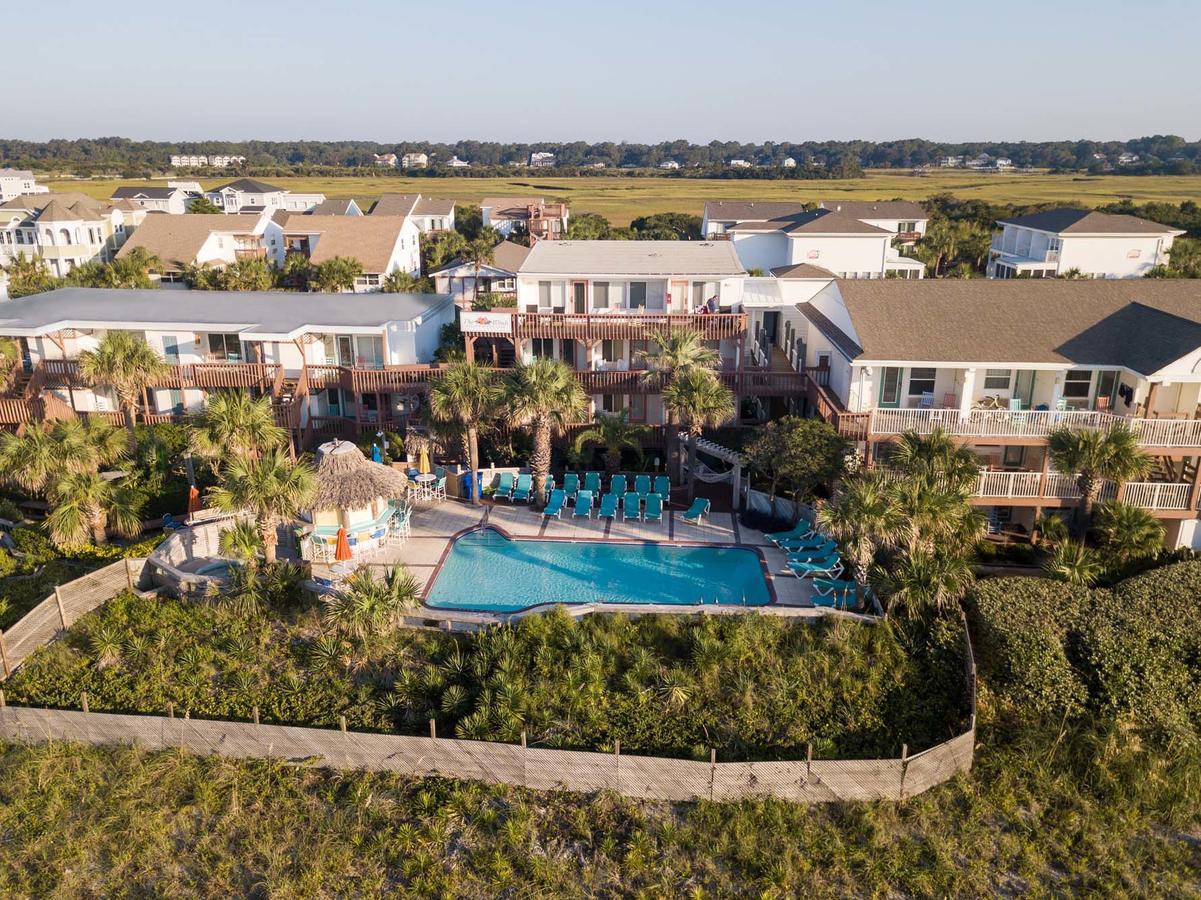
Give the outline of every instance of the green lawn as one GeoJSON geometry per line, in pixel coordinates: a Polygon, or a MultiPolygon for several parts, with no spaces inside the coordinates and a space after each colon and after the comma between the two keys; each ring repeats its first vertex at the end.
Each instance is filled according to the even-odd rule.
{"type": "MultiPolygon", "coordinates": [[[[960,198],[1012,204],[1054,203],[1098,206],[1122,200],[1178,202],[1201,199],[1201,176],[1099,176],[1032,174],[983,174],[946,170],[917,178],[907,173],[876,170],[856,179],[808,181],[697,179],[649,176],[543,177],[528,172],[511,178],[406,178],[393,176],[332,178],[272,177],[263,180],[297,191],[320,191],[331,197],[352,197],[366,205],[382,192],[415,192],[476,204],[485,196],[535,195],[568,201],[573,212],[597,212],[621,226],[638,216],[670,211],[700,214],[706,199],[749,199],[815,201],[821,199],[921,199],[948,192],[960,198]]],[[[99,198],[108,198],[117,185],[145,183],[141,181],[103,180],[49,180],[52,190],[79,190],[99,198]]],[[[201,183],[208,187],[229,179],[205,179],[201,183]]]]}

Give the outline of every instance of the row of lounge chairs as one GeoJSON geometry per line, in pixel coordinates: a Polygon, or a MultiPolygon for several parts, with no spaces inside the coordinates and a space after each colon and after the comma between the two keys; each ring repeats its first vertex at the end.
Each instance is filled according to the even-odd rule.
{"type": "MultiPolygon", "coordinates": [[[[626,475],[615,475],[610,480],[609,493],[622,497],[628,492],[636,492],[643,501],[651,494],[657,494],[664,504],[669,501],[671,488],[669,476],[663,475],[655,476],[652,483],[652,476],[647,473],[634,476],[632,489],[626,475]]],[[[498,485],[493,495],[494,499],[504,499],[513,502],[528,502],[534,494],[532,475],[504,472],[499,475],[498,485]]],[[[602,478],[600,472],[587,472],[582,482],[579,473],[566,473],[562,487],[566,498],[573,501],[581,491],[589,491],[594,498],[602,496],[602,478]]]]}
{"type": "Polygon", "coordinates": [[[858,586],[855,581],[841,578],[845,568],[835,542],[817,529],[813,521],[803,518],[789,531],[765,534],[767,538],[788,554],[786,565],[788,572],[795,576],[812,578],[814,589],[813,601],[815,605],[847,609],[859,606],[858,586]]]}
{"type": "MultiPolygon", "coordinates": [[[[650,523],[661,523],[664,516],[664,500],[658,493],[648,493],[644,500],[634,491],[628,491],[621,495],[611,491],[598,498],[590,491],[581,488],[574,499],[573,518],[592,518],[594,501],[600,500],[596,514],[598,518],[613,520],[617,518],[619,505],[623,521],[642,521],[650,523]]],[[[565,489],[552,489],[548,504],[542,514],[547,518],[561,518],[564,510],[570,502],[565,489]]],[[[703,498],[697,498],[686,512],[682,514],[683,521],[695,524],[708,514],[710,506],[709,501],[703,498]]]]}

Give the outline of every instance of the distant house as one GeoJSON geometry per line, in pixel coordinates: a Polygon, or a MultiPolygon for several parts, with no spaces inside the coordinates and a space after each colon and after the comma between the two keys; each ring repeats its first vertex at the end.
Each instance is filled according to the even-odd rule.
{"type": "Polygon", "coordinates": [[[245,156],[221,155],[171,155],[170,160],[171,167],[193,168],[202,167],[223,168],[233,165],[242,165],[245,161],[245,156]]]}
{"type": "Polygon", "coordinates": [[[797,161],[792,157],[787,157],[782,161],[781,166],[784,168],[795,168],[797,165],[797,161]]]}
{"type": "Polygon", "coordinates": [[[326,199],[323,193],[297,193],[250,178],[241,178],[207,191],[205,196],[226,214],[257,213],[266,212],[270,214],[278,210],[293,212],[306,212],[312,210],[326,199]]]}
{"type": "Polygon", "coordinates": [[[1134,216],[1101,213],[1093,210],[1062,208],[998,221],[1002,231],[993,238],[986,274],[992,278],[1053,278],[1075,269],[1088,278],[1138,278],[1155,266],[1166,264],[1175,237],[1182,235],[1184,231],[1134,216]]]}
{"type": "Polygon", "coordinates": [[[465,160],[459,159],[457,155],[453,155],[446,163],[447,167],[454,168],[466,168],[471,166],[470,162],[465,160]]]}
{"type": "Polygon", "coordinates": [[[327,198],[308,213],[314,215],[361,216],[365,214],[353,198],[327,198]]]}
{"type": "Polygon", "coordinates": [[[606,163],[602,161],[595,161],[583,164],[580,168],[591,169],[602,169],[606,168],[606,163]]]}
{"type": "Polygon", "coordinates": [[[126,186],[117,188],[112,195],[112,200],[127,200],[143,208],[151,211],[172,214],[182,214],[186,212],[190,199],[188,192],[174,187],[147,186],[137,187],[126,186]]]}
{"type": "Polygon", "coordinates": [[[287,254],[300,253],[316,265],[338,257],[357,259],[362,264],[364,273],[356,279],[353,289],[355,293],[379,291],[386,277],[397,270],[416,275],[420,272],[419,232],[411,219],[403,216],[370,215],[362,216],[279,214],[275,220],[282,230],[285,249],[287,254]]]}
{"type": "Polygon", "coordinates": [[[962,168],[965,164],[965,158],[962,156],[945,156],[939,159],[938,166],[946,168],[962,168]]]}
{"type": "Polygon", "coordinates": [[[680,168],[680,164],[674,160],[664,160],[658,164],[658,168],[668,170],[677,170],[680,168]]]}
{"type": "Polygon", "coordinates": [[[751,162],[743,159],[731,159],[727,165],[731,168],[738,168],[742,169],[751,168],[752,166],[751,162]]]}
{"type": "Polygon", "coordinates": [[[555,154],[548,152],[533,152],[529,155],[528,162],[529,167],[554,167],[556,164],[556,158],[555,154]]]}
{"type": "Polygon", "coordinates": [[[77,266],[96,260],[108,262],[132,233],[149,216],[146,210],[126,200],[100,201],[77,192],[47,193],[24,194],[0,204],[0,266],[7,266],[17,257],[41,257],[52,274],[61,277],[77,266]]]}
{"type": "Polygon", "coordinates": [[[975,157],[966,160],[964,164],[965,168],[979,169],[990,168],[993,164],[992,157],[987,153],[980,153],[975,157]]]}
{"type": "Polygon", "coordinates": [[[490,197],[481,202],[482,221],[484,226],[496,228],[503,236],[509,236],[518,225],[527,230],[532,241],[561,239],[566,231],[569,214],[567,206],[561,203],[547,203],[541,197],[490,197]]]}
{"type": "MultiPolygon", "coordinates": [[[[494,249],[492,263],[480,266],[478,293],[483,294],[496,294],[508,300],[516,298],[516,273],[530,252],[529,248],[511,241],[502,241],[494,249]]],[[[461,308],[469,308],[476,294],[476,271],[474,263],[460,257],[452,260],[434,273],[436,293],[450,293],[461,308]]]]}
{"type": "Polygon", "coordinates": [[[0,168],[0,204],[18,196],[25,195],[44,194],[49,192],[49,187],[38,185],[32,172],[27,170],[17,170],[10,168],[0,168]]]}
{"type": "Polygon", "coordinates": [[[370,207],[369,216],[399,216],[411,219],[419,232],[423,233],[454,230],[455,221],[454,201],[414,194],[385,193],[370,207]]]}
{"type": "Polygon", "coordinates": [[[992,166],[995,170],[1000,171],[1006,170],[1014,168],[1014,164],[1011,159],[1002,157],[995,159],[992,166]]]}
{"type": "Polygon", "coordinates": [[[400,163],[402,169],[419,168],[424,168],[428,166],[429,159],[427,154],[420,152],[403,153],[400,163]]]}
{"type": "Polygon", "coordinates": [[[398,156],[394,153],[387,153],[383,154],[373,154],[374,160],[374,164],[378,166],[391,167],[396,167],[399,161],[398,156]]]}
{"type": "Polygon", "coordinates": [[[118,259],[130,254],[135,247],[141,247],[160,261],[157,275],[162,283],[182,283],[182,273],[186,267],[207,265],[221,267],[242,259],[265,259],[275,265],[282,264],[284,252],[281,228],[266,212],[254,214],[226,214],[148,215],[118,253],[118,259]]]}
{"type": "Polygon", "coordinates": [[[1117,159],[1117,164],[1120,166],[1128,166],[1137,164],[1139,162],[1140,158],[1138,154],[1125,152],[1119,155],[1117,159]]]}

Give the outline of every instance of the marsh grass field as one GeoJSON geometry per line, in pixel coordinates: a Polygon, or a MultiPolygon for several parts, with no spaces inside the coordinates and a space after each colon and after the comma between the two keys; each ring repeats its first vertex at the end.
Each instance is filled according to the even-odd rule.
{"type": "MultiPolygon", "coordinates": [[[[434,177],[406,178],[384,173],[374,177],[266,177],[261,180],[298,192],[320,192],[329,197],[352,197],[363,206],[385,192],[414,192],[476,204],[484,197],[535,195],[551,200],[566,200],[573,213],[592,212],[603,215],[616,225],[625,225],[638,216],[664,212],[701,213],[707,199],[739,199],[808,201],[846,199],[923,199],[948,192],[961,199],[1020,205],[1049,203],[1095,207],[1128,199],[1138,203],[1201,200],[1201,176],[1098,176],[1063,174],[986,174],[942,169],[920,177],[901,171],[874,170],[860,178],[818,180],[701,179],[654,176],[610,176],[542,177],[531,171],[504,178],[434,177]]],[[[117,186],[148,183],[143,180],[101,179],[51,180],[47,182],[53,191],[77,190],[98,198],[109,198],[117,186]]],[[[234,178],[200,180],[206,189],[234,178]]]]}

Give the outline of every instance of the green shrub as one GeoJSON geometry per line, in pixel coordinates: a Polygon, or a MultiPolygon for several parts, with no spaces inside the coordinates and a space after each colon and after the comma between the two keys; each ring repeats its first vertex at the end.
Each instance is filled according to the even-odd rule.
{"type": "Polygon", "coordinates": [[[39,529],[31,527],[21,527],[13,529],[12,534],[16,550],[22,555],[20,565],[22,571],[28,572],[48,563],[60,556],[59,552],[50,539],[39,529]]]}
{"type": "Polygon", "coordinates": [[[16,562],[10,552],[4,549],[0,549],[0,579],[4,578],[13,574],[17,568],[16,562]]]}

